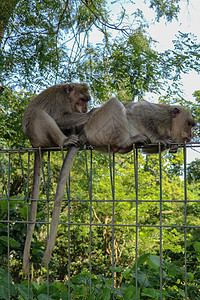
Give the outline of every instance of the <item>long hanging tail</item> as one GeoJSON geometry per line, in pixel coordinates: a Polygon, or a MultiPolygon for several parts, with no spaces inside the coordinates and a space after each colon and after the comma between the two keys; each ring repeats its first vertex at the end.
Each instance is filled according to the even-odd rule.
{"type": "Polygon", "coordinates": [[[39,193],[40,179],[41,170],[42,162],[42,158],[41,154],[36,152],[35,154],[34,165],[34,169],[33,188],[31,204],[30,217],[30,222],[34,222],[32,224],[28,224],[28,228],[26,238],[23,256],[23,271],[26,276],[28,273],[28,262],[30,250],[31,242],[35,225],[37,209],[38,197],[39,193]]]}
{"type": "Polygon", "coordinates": [[[66,183],[68,178],[73,160],[75,156],[79,150],[79,148],[72,146],[68,151],[64,159],[63,164],[61,169],[58,183],[55,197],[54,206],[51,224],[50,229],[50,233],[48,241],[47,246],[43,259],[43,263],[45,266],[49,263],[50,259],[55,243],[58,225],[59,221],[59,217],[62,201],[64,195],[66,183]]]}

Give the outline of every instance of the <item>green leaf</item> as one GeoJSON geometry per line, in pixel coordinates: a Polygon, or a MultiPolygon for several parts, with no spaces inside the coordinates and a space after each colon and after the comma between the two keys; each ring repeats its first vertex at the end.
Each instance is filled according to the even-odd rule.
{"type": "Polygon", "coordinates": [[[70,280],[75,284],[85,284],[83,285],[87,286],[89,282],[89,276],[86,274],[82,275],[79,275],[75,276],[70,280]]]}
{"type": "Polygon", "coordinates": [[[136,300],[136,290],[135,286],[131,285],[125,290],[124,296],[123,294],[125,300],[131,300],[129,299],[133,300],[136,300]]]}
{"type": "Polygon", "coordinates": [[[38,300],[45,300],[49,299],[50,300],[54,300],[50,297],[48,298],[49,297],[45,294],[41,294],[38,296],[38,300]]]}
{"type": "Polygon", "coordinates": [[[124,267],[114,267],[114,272],[120,272],[124,271],[124,267]]]}
{"type": "Polygon", "coordinates": [[[25,286],[21,284],[18,284],[17,286],[18,290],[22,297],[23,295],[24,299],[28,299],[28,293],[30,296],[30,298],[33,298],[33,294],[32,289],[31,287],[28,292],[28,287],[25,286]]]}
{"type": "Polygon", "coordinates": [[[40,288],[41,286],[36,282],[34,280],[32,284],[34,288],[38,291],[40,288]]]}
{"type": "Polygon", "coordinates": [[[132,275],[131,270],[132,269],[126,269],[122,274],[125,279],[127,279],[132,275]]]}
{"type": "Polygon", "coordinates": [[[144,261],[145,263],[148,259],[150,255],[149,253],[145,254],[144,254],[139,257],[137,261],[137,267],[138,267],[144,264],[144,261]]]}
{"type": "Polygon", "coordinates": [[[195,242],[194,244],[194,248],[196,252],[200,252],[200,242],[195,242]]]}
{"type": "Polygon", "coordinates": [[[150,268],[156,269],[160,267],[160,257],[155,255],[151,255],[149,256],[149,260],[148,264],[150,268]]]}
{"type": "Polygon", "coordinates": [[[4,281],[6,280],[0,280],[0,295],[1,299],[7,299],[5,300],[9,299],[8,284],[8,283],[4,281]]]}
{"type": "Polygon", "coordinates": [[[65,284],[61,282],[54,282],[52,285],[56,287],[60,292],[66,292],[68,290],[66,284],[65,284]]]}
{"type": "Polygon", "coordinates": [[[61,299],[64,300],[68,300],[68,292],[66,291],[64,292],[62,292],[60,296],[61,299]]]}
{"type": "Polygon", "coordinates": [[[170,264],[172,265],[169,265],[168,271],[171,276],[175,277],[177,274],[178,272],[179,274],[179,270],[177,266],[173,264],[174,265],[170,264]]]}
{"type": "Polygon", "coordinates": [[[152,288],[143,288],[141,294],[143,295],[141,296],[148,297],[154,299],[160,299],[160,292],[159,292],[152,288]]]}
{"type": "Polygon", "coordinates": [[[149,286],[149,282],[148,279],[147,274],[140,271],[138,271],[137,277],[138,279],[138,283],[139,281],[140,285],[145,287],[149,286]]]}
{"type": "Polygon", "coordinates": [[[79,286],[75,286],[73,291],[73,295],[79,295],[86,296],[88,291],[89,290],[85,287],[79,286]]]}
{"type": "MultiPolygon", "coordinates": [[[[19,243],[14,239],[11,237],[9,237],[9,240],[10,244],[9,244],[11,248],[18,248],[20,245],[20,243],[19,243]]],[[[0,238],[0,242],[6,246],[8,246],[8,236],[1,236],[0,238]]]]}
{"type": "Polygon", "coordinates": [[[104,300],[110,300],[111,293],[110,289],[106,287],[106,288],[103,289],[102,298],[104,300]]]}
{"type": "MultiPolygon", "coordinates": [[[[88,298],[86,299],[89,300],[93,300],[98,299],[94,296],[96,295],[90,294],[88,298]]],[[[64,298],[63,300],[65,300],[64,298]]],[[[67,299],[66,298],[66,300],[67,300],[67,299]]]]}
{"type": "Polygon", "coordinates": [[[7,212],[8,208],[8,201],[6,200],[1,200],[0,203],[0,207],[2,212],[7,212]]]}

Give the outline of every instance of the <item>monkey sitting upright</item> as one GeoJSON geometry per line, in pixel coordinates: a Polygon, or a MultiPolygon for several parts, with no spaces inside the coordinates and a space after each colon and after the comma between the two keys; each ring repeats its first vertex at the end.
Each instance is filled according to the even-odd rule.
{"type": "MultiPolygon", "coordinates": [[[[171,147],[175,153],[176,148],[171,144],[189,142],[192,136],[191,128],[195,125],[195,120],[187,110],[180,106],[174,106],[162,104],[155,104],[144,101],[136,103],[130,102],[122,103],[114,97],[100,107],[93,110],[87,122],[84,126],[84,130],[79,136],[79,141],[83,144],[88,142],[98,151],[108,152],[110,150],[119,153],[125,153],[130,152],[133,148],[133,144],[138,143],[146,145],[143,149],[145,153],[155,153],[160,151],[158,145],[148,147],[148,143],[154,144],[161,143],[161,150],[171,147]]],[[[51,224],[49,237],[43,261],[46,266],[49,262],[54,247],[59,219],[59,215],[63,196],[64,196],[65,184],[70,171],[71,165],[74,157],[79,149],[75,146],[70,147],[64,160],[57,187],[51,224]]]]}
{"type": "Polygon", "coordinates": [[[22,121],[23,132],[27,135],[33,147],[65,146],[79,142],[78,141],[78,137],[73,135],[66,137],[64,133],[66,132],[70,135],[75,133],[75,126],[83,125],[88,120],[87,109],[87,103],[90,99],[90,96],[87,85],[83,83],[74,83],[70,84],[55,85],[45,90],[38,95],[30,102],[25,111],[22,121]]]}
{"type": "MultiPolygon", "coordinates": [[[[72,83],[70,84],[55,85],[45,90],[38,95],[30,102],[25,111],[22,121],[23,132],[27,135],[33,147],[41,147],[79,145],[78,136],[74,135],[79,133],[90,116],[87,112],[87,104],[90,99],[90,95],[88,90],[88,86],[84,83],[72,83]]],[[[34,231],[37,209],[37,203],[39,191],[42,157],[35,151],[34,172],[31,206],[30,215],[30,223],[28,227],[24,251],[23,258],[23,270],[26,275],[28,272],[28,260],[32,236],[34,231]]]]}

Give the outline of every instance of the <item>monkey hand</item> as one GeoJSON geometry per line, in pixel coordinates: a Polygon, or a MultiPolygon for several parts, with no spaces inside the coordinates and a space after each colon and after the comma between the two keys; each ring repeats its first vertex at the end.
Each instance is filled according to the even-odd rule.
{"type": "Polygon", "coordinates": [[[72,145],[76,147],[79,147],[80,145],[79,139],[78,136],[74,135],[72,135],[68,137],[64,140],[63,146],[72,146],[72,145]]]}
{"type": "Polygon", "coordinates": [[[168,138],[165,142],[166,145],[165,146],[166,149],[169,149],[169,153],[177,153],[178,149],[178,145],[174,145],[173,143],[175,142],[173,140],[169,138],[169,140],[168,138]]]}
{"type": "Polygon", "coordinates": [[[173,143],[175,142],[170,138],[169,138],[165,140],[157,140],[153,142],[158,143],[162,144],[161,145],[161,148],[162,150],[167,149],[169,149],[169,153],[177,153],[178,149],[178,145],[174,145],[173,143]]]}
{"type": "Polygon", "coordinates": [[[149,143],[150,143],[150,139],[145,135],[141,134],[137,134],[139,135],[136,135],[130,138],[131,140],[131,144],[140,144],[145,145],[149,143]]]}
{"type": "Polygon", "coordinates": [[[171,147],[174,141],[172,139],[168,138],[163,140],[159,139],[156,139],[151,142],[154,144],[160,144],[162,149],[167,149],[171,147]]]}

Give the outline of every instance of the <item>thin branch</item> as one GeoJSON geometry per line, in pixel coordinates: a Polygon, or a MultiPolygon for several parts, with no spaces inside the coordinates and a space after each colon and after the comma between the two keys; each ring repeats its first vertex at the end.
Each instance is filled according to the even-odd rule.
{"type": "MultiPolygon", "coordinates": [[[[117,26],[113,24],[109,24],[103,17],[104,16],[101,16],[103,20],[102,22],[98,15],[93,11],[95,10],[92,10],[90,6],[83,0],[81,0],[81,1],[96,18],[101,24],[111,29],[117,30],[122,32],[127,36],[129,36],[129,34],[128,34],[126,29],[120,28],[117,26]]],[[[98,28],[99,28],[97,24],[95,24],[98,28]]]]}
{"type": "Polygon", "coordinates": [[[67,10],[69,2],[69,0],[67,0],[65,4],[65,6],[59,20],[57,27],[56,33],[58,34],[60,26],[62,20],[66,10],[67,10]]]}
{"type": "Polygon", "coordinates": [[[65,6],[61,15],[59,19],[58,26],[57,24],[56,37],[56,50],[57,64],[57,68],[59,64],[59,58],[58,43],[58,35],[60,27],[60,25],[66,10],[67,10],[69,2],[69,0],[67,0],[65,4],[65,6]]]}

